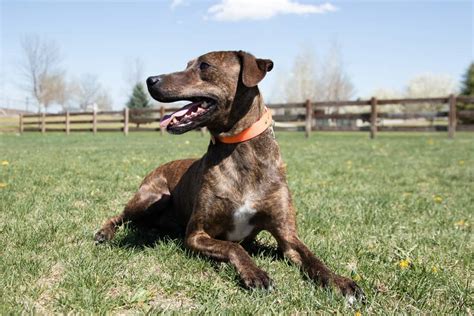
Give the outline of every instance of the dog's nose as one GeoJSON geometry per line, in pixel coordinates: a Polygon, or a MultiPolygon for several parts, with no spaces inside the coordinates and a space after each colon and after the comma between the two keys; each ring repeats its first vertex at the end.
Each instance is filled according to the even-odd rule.
{"type": "Polygon", "coordinates": [[[149,87],[153,86],[154,85],[158,82],[160,81],[161,76],[151,76],[147,78],[146,82],[149,87]]]}

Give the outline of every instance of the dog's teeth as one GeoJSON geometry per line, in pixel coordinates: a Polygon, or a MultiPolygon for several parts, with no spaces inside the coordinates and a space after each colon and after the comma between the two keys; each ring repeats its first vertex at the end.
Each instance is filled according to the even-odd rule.
{"type": "Polygon", "coordinates": [[[176,123],[179,121],[175,118],[177,117],[173,117],[172,123],[176,123]]]}
{"type": "Polygon", "coordinates": [[[206,109],[208,107],[208,103],[205,101],[201,104],[201,108],[206,109]]]}

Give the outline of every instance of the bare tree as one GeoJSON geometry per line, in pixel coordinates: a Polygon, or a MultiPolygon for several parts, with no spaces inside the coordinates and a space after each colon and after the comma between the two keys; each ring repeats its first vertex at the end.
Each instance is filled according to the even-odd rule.
{"type": "Polygon", "coordinates": [[[286,86],[286,94],[288,102],[303,102],[307,99],[315,100],[320,98],[320,88],[318,84],[317,69],[317,63],[314,51],[306,45],[295,58],[292,70],[288,79],[286,86]]]}
{"type": "Polygon", "coordinates": [[[334,43],[331,48],[323,65],[323,70],[320,82],[323,86],[323,100],[334,101],[348,100],[354,96],[354,87],[349,77],[345,71],[341,50],[338,44],[334,43]]]}
{"type": "Polygon", "coordinates": [[[77,100],[80,109],[84,111],[86,110],[94,104],[98,96],[101,89],[101,86],[96,75],[90,74],[85,74],[81,76],[76,89],[77,100]]]}
{"type": "Polygon", "coordinates": [[[40,77],[39,82],[39,86],[40,92],[39,96],[46,110],[53,102],[62,101],[58,99],[63,99],[65,90],[64,87],[64,78],[63,74],[59,73],[54,73],[56,74],[51,74],[40,77]]]}
{"type": "Polygon", "coordinates": [[[296,57],[290,77],[286,85],[287,89],[287,101],[294,102],[302,102],[307,99],[318,101],[334,101],[350,99],[354,93],[354,87],[349,77],[345,71],[341,52],[338,45],[334,44],[323,62],[318,63],[315,54],[312,49],[308,47],[304,47],[296,57]]]}
{"type": "Polygon", "coordinates": [[[69,109],[71,103],[74,97],[75,90],[74,89],[74,85],[66,80],[66,75],[62,72],[48,76],[45,82],[49,88],[45,91],[48,93],[48,97],[43,99],[48,99],[48,104],[55,103],[60,106],[63,112],[69,109]]]}
{"type": "Polygon", "coordinates": [[[112,110],[112,100],[109,94],[103,89],[102,90],[98,95],[96,99],[96,103],[99,109],[102,110],[112,110]]]}
{"type": "Polygon", "coordinates": [[[108,110],[112,108],[112,103],[111,98],[107,92],[103,88],[99,81],[97,76],[92,74],[83,74],[76,85],[75,90],[76,98],[79,108],[84,111],[89,110],[92,108],[96,110],[108,110]]]}
{"type": "Polygon", "coordinates": [[[21,42],[23,54],[20,64],[21,69],[25,78],[23,86],[26,91],[35,99],[40,109],[42,108],[46,109],[56,98],[53,91],[58,89],[56,79],[64,79],[59,67],[61,60],[61,55],[58,47],[55,42],[42,39],[37,35],[31,34],[24,37],[21,42]]]}

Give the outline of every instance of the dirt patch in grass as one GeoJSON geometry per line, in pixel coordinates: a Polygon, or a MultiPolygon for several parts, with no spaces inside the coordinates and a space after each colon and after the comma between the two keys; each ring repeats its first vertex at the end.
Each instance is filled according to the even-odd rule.
{"type": "Polygon", "coordinates": [[[167,294],[155,288],[149,289],[135,289],[126,286],[122,287],[113,287],[108,291],[107,296],[111,299],[120,299],[121,296],[125,301],[125,306],[123,306],[114,312],[123,315],[128,315],[133,314],[137,311],[144,311],[148,312],[153,311],[177,311],[184,312],[194,310],[198,308],[198,305],[191,299],[181,294],[167,294]]]}
{"type": "Polygon", "coordinates": [[[55,263],[51,268],[48,274],[40,278],[36,283],[36,284],[42,291],[39,297],[34,305],[36,310],[39,314],[49,314],[53,311],[52,306],[54,299],[59,293],[54,288],[63,280],[65,269],[62,263],[55,263]]]}
{"type": "Polygon", "coordinates": [[[176,295],[176,297],[170,298],[161,293],[157,293],[154,297],[148,304],[153,308],[162,311],[189,311],[197,308],[197,304],[190,299],[181,295],[176,295]]]}

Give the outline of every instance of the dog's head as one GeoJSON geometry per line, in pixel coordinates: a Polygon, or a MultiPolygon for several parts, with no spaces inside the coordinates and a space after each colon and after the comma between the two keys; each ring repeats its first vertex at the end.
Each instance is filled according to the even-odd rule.
{"type": "Polygon", "coordinates": [[[228,130],[243,116],[248,112],[253,100],[258,93],[257,85],[273,67],[273,61],[266,59],[259,59],[248,53],[241,51],[221,51],[208,53],[190,61],[184,71],[149,77],[147,81],[148,90],[153,98],[161,102],[189,101],[191,102],[176,112],[163,118],[161,123],[170,133],[181,134],[196,128],[205,126],[214,131],[224,132],[228,130]]]}

